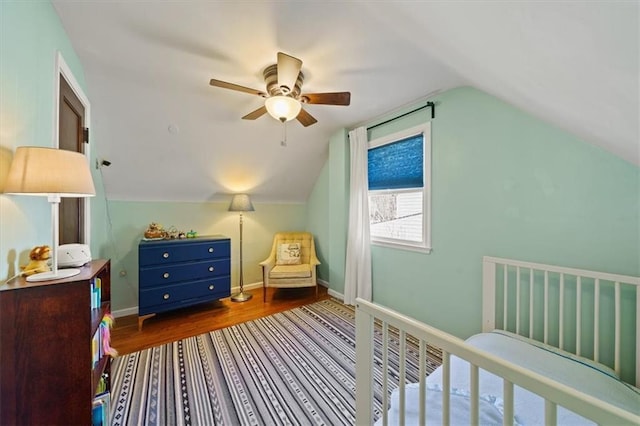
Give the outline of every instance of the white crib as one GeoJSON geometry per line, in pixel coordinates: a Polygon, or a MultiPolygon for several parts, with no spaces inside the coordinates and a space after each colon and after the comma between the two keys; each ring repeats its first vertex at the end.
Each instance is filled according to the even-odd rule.
{"type": "Polygon", "coordinates": [[[508,331],[481,334],[464,341],[447,333],[381,306],[358,299],[356,305],[356,425],[374,424],[374,386],[382,387],[383,402],[378,424],[476,424],[493,423],[498,412],[501,424],[584,424],[590,421],[599,424],[640,424],[640,390],[616,378],[623,372],[628,378],[635,373],[636,387],[640,381],[640,278],[490,257],[483,257],[483,333],[496,329],[508,331]],[[398,388],[391,392],[387,368],[389,347],[383,338],[382,355],[375,355],[373,334],[376,327],[386,336],[390,327],[398,329],[401,343],[398,356],[400,360],[398,388]],[[419,341],[420,366],[419,383],[405,384],[405,336],[411,336],[419,341]],[[425,366],[427,344],[442,349],[443,364],[427,378],[425,366]],[[375,363],[381,367],[383,378],[377,379],[372,373],[375,363]]]}

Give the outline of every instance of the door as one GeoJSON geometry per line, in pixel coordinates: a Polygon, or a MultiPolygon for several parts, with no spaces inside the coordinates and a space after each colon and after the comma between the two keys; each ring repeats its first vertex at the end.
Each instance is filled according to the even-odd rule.
{"type": "MultiPolygon", "coordinates": [[[[84,153],[84,106],[75,94],[61,73],[58,81],[60,85],[59,108],[59,148],[84,153]]],[[[59,227],[59,244],[80,243],[85,242],[84,227],[85,216],[84,207],[84,200],[80,198],[62,198],[60,204],[59,227]]]]}

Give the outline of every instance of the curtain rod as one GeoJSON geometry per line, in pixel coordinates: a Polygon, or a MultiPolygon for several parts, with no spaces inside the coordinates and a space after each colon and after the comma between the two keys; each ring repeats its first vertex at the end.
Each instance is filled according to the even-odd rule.
{"type": "Polygon", "coordinates": [[[370,130],[388,123],[397,120],[406,116],[427,108],[431,108],[431,118],[434,119],[435,117],[435,106],[434,102],[429,101],[424,105],[405,113],[372,126],[367,127],[367,130],[370,130]]]}

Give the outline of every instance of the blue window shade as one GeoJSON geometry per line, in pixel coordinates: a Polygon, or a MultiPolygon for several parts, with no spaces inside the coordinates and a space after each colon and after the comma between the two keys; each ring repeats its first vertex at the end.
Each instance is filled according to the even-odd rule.
{"type": "Polygon", "coordinates": [[[423,150],[423,135],[419,134],[414,136],[374,148],[368,150],[368,172],[369,190],[397,189],[423,187],[423,165],[424,161],[423,150]]]}

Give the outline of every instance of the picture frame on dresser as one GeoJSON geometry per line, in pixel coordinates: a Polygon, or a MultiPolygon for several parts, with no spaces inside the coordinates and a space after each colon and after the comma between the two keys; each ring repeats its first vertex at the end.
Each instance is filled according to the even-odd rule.
{"type": "Polygon", "coordinates": [[[142,330],[143,322],[156,314],[229,297],[231,292],[231,252],[230,239],[222,234],[183,239],[155,240],[141,240],[138,246],[138,258],[139,262],[138,275],[139,292],[138,307],[138,329],[142,330]]]}

